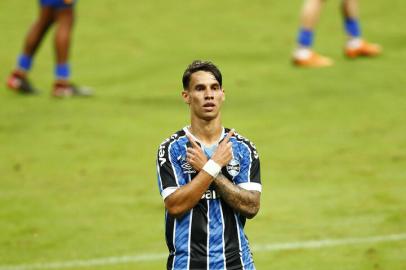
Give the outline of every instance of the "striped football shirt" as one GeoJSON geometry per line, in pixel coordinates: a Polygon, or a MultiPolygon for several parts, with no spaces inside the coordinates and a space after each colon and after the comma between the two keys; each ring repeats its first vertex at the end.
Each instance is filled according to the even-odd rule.
{"type": "MultiPolygon", "coordinates": [[[[209,269],[213,270],[222,269],[255,269],[247,237],[244,232],[245,217],[232,209],[216,192],[212,184],[195,207],[177,219],[165,212],[165,233],[169,254],[167,261],[167,269],[209,269]]],[[[161,196],[165,199],[179,188],[193,180],[197,173],[194,169],[186,160],[186,151],[191,145],[185,134],[189,134],[200,145],[209,158],[215,151],[218,144],[211,146],[205,146],[189,132],[188,127],[186,127],[175,133],[161,144],[158,151],[157,164],[158,183],[161,196]]],[[[236,185],[247,190],[253,190],[261,192],[260,169],[259,157],[254,144],[236,132],[230,139],[232,143],[233,158],[222,170],[222,174],[236,185]]],[[[220,141],[227,135],[230,129],[223,128],[220,141]]]]}

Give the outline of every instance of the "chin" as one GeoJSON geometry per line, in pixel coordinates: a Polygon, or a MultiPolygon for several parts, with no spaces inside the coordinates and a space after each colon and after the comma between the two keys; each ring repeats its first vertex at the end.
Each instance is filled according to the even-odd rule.
{"type": "Polygon", "coordinates": [[[218,114],[214,115],[215,114],[211,115],[209,115],[205,114],[207,115],[202,115],[200,118],[206,121],[210,121],[216,119],[218,116],[218,114]]]}

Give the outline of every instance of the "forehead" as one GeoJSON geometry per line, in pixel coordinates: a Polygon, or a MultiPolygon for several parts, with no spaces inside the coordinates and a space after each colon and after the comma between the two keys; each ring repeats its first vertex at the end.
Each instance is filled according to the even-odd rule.
{"type": "Polygon", "coordinates": [[[194,72],[191,76],[190,82],[190,86],[198,85],[199,84],[210,85],[215,84],[219,84],[219,83],[215,77],[211,72],[203,71],[196,71],[198,72],[194,72]]]}

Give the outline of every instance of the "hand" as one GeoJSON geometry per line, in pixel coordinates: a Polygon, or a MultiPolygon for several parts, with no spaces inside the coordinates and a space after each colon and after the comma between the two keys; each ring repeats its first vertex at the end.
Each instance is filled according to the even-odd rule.
{"type": "Polygon", "coordinates": [[[190,142],[192,146],[187,148],[187,155],[186,159],[189,164],[198,172],[202,170],[203,166],[205,165],[208,160],[207,157],[204,153],[200,146],[195,142],[191,136],[187,134],[187,137],[190,142]]]}
{"type": "Polygon", "coordinates": [[[222,167],[226,166],[231,160],[233,156],[232,147],[232,143],[228,141],[234,133],[234,129],[232,129],[218,146],[217,150],[216,150],[211,159],[221,166],[222,167]]]}

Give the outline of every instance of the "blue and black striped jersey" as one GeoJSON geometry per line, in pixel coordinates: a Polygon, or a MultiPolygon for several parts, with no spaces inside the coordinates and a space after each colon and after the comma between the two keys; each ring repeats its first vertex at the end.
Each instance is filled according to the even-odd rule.
{"type": "MultiPolygon", "coordinates": [[[[248,241],[243,229],[245,224],[245,217],[236,212],[216,194],[215,188],[212,184],[196,206],[179,219],[174,218],[166,212],[165,217],[166,233],[166,242],[170,253],[167,262],[167,269],[255,269],[248,241]]],[[[186,153],[187,147],[192,147],[185,134],[192,136],[210,158],[217,145],[213,147],[206,147],[197,140],[185,127],[164,141],[159,147],[157,159],[157,167],[159,191],[164,199],[174,192],[180,187],[193,180],[197,173],[186,160],[186,153]]],[[[255,190],[261,192],[260,169],[259,158],[255,147],[251,142],[240,135],[236,133],[229,139],[232,143],[233,159],[222,170],[222,174],[235,184],[247,190],[255,190]]],[[[227,135],[230,129],[223,129],[220,141],[227,135]]]]}

